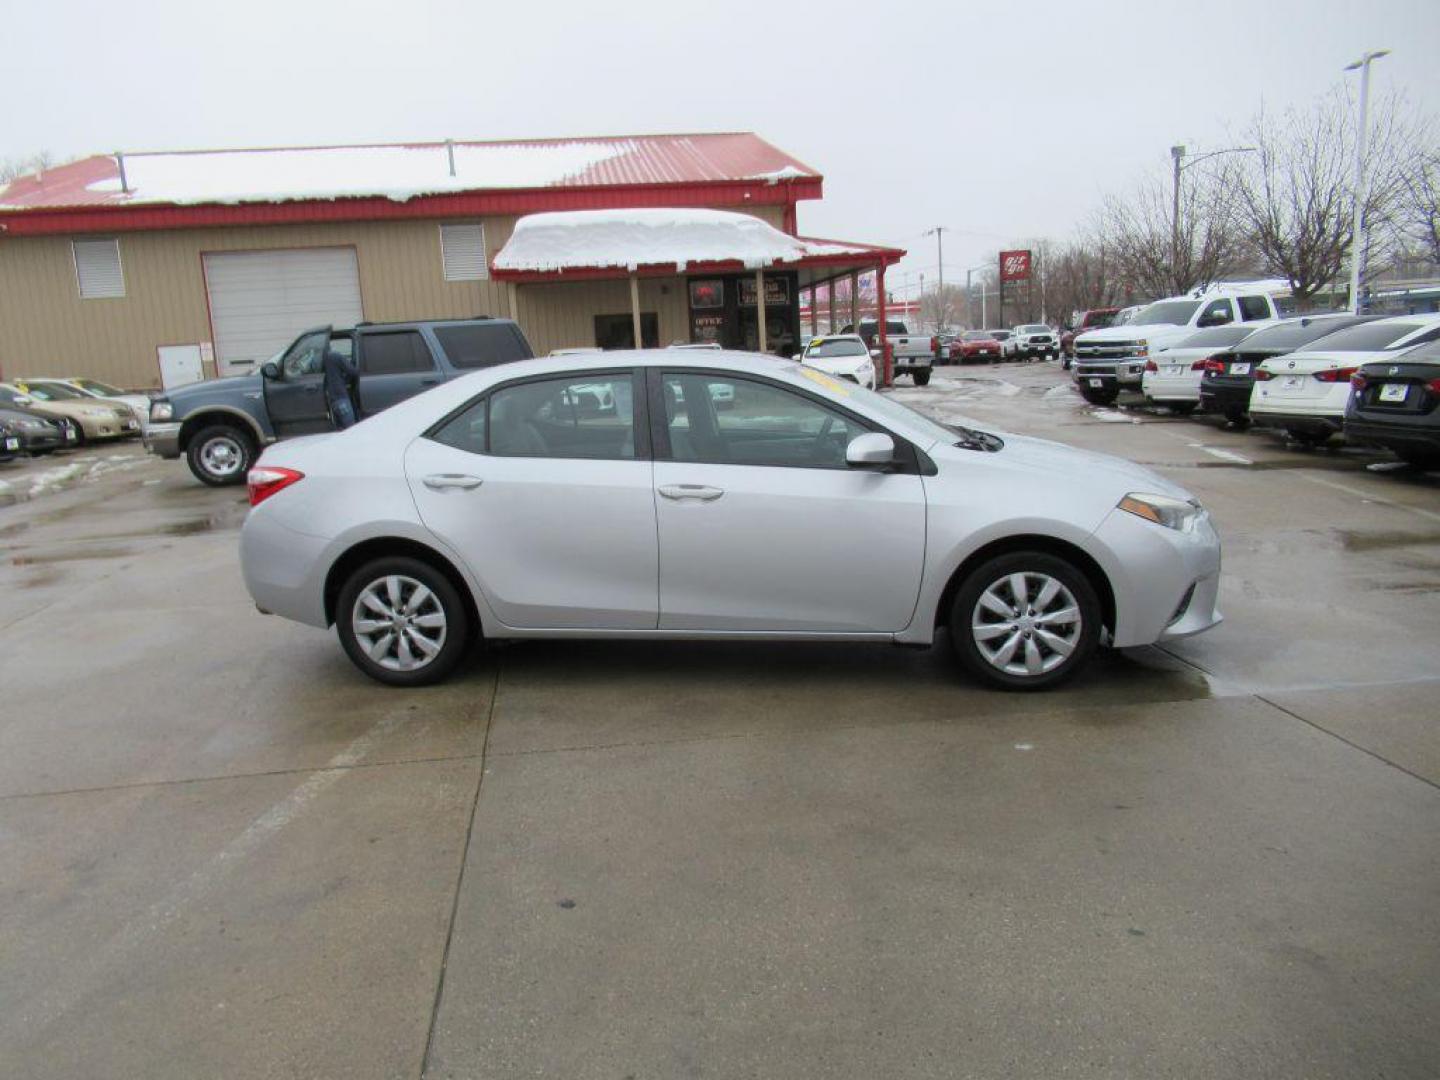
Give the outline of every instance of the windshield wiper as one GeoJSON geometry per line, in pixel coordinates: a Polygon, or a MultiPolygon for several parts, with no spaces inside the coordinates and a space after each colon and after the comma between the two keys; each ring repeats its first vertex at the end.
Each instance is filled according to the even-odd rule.
{"type": "Polygon", "coordinates": [[[959,425],[950,424],[945,426],[959,435],[960,439],[954,444],[958,447],[971,450],[985,452],[995,452],[1003,448],[1004,442],[998,436],[959,425]]]}

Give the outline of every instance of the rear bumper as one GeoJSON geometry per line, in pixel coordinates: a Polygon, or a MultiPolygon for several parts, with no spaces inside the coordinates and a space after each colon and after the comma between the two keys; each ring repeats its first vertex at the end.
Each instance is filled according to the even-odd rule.
{"type": "Polygon", "coordinates": [[[1399,423],[1394,420],[1374,421],[1363,417],[1345,420],[1343,426],[1344,433],[1347,439],[1398,451],[1440,452],[1440,422],[1433,417],[1416,417],[1417,423],[1399,423]]]}
{"type": "Polygon", "coordinates": [[[1199,388],[1199,398],[1203,406],[1209,411],[1232,411],[1236,409],[1248,411],[1251,393],[1251,384],[1242,385],[1233,385],[1217,384],[1211,381],[1202,381],[1199,388]]]}
{"type": "Polygon", "coordinates": [[[296,532],[283,525],[262,506],[250,512],[241,531],[239,550],[242,573],[247,590],[261,611],[320,628],[327,626],[324,601],[324,585],[330,562],[326,555],[332,541],[296,532]]]}
{"type": "Polygon", "coordinates": [[[1257,409],[1252,404],[1249,414],[1252,422],[1261,427],[1273,427],[1318,434],[1333,434],[1341,432],[1343,428],[1343,417],[1332,412],[1326,413],[1318,411],[1292,410],[1285,411],[1257,409]]]}
{"type": "Polygon", "coordinates": [[[143,434],[143,444],[148,451],[166,459],[178,458],[180,454],[179,439],[181,424],[173,422],[151,423],[143,434]]]}

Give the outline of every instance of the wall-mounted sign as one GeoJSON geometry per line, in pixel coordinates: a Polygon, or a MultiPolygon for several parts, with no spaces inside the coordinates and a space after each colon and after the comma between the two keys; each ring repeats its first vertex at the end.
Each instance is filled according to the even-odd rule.
{"type": "Polygon", "coordinates": [[[721,342],[724,323],[723,315],[709,315],[693,314],[692,319],[692,330],[691,341],[697,343],[721,342]]]}
{"type": "MultiPolygon", "coordinates": [[[[789,305],[789,281],[785,277],[767,277],[765,279],[765,303],[767,307],[789,305]]],[[[756,291],[754,278],[739,278],[739,302],[742,307],[756,307],[756,291]]]]}
{"type": "Polygon", "coordinates": [[[694,280],[689,282],[690,298],[690,305],[692,309],[711,309],[723,307],[724,299],[724,284],[722,280],[714,279],[694,280]]]}
{"type": "Polygon", "coordinates": [[[1027,280],[1031,277],[1032,252],[1028,249],[1004,251],[1000,252],[1000,278],[1001,282],[1022,281],[1027,280]]]}

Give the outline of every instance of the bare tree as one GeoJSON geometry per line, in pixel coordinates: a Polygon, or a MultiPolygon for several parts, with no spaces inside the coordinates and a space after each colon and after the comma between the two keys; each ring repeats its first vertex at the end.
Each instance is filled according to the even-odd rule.
{"type": "Polygon", "coordinates": [[[1172,185],[1153,176],[1144,179],[1126,197],[1108,196],[1099,213],[1093,229],[1101,238],[1110,268],[1129,291],[1150,297],[1180,294],[1223,278],[1246,262],[1246,243],[1237,217],[1234,190],[1223,166],[1199,168],[1182,176],[1177,220],[1172,185]]]}
{"type": "Polygon", "coordinates": [[[1047,313],[1051,319],[1069,325],[1075,313],[1093,308],[1115,306],[1122,296],[1122,290],[1114,269],[1114,262],[1103,241],[1094,236],[1086,236],[1057,249],[1050,256],[1044,269],[1045,276],[1047,313]]]}
{"type": "Polygon", "coordinates": [[[1432,146],[1424,146],[1412,155],[1403,169],[1397,216],[1402,242],[1416,247],[1433,264],[1440,264],[1440,151],[1432,146]]]}
{"type": "Polygon", "coordinates": [[[41,173],[54,163],[53,155],[49,151],[43,150],[22,158],[8,158],[0,163],[0,183],[7,184],[30,174],[41,173]]]}
{"type": "MultiPolygon", "coordinates": [[[[1354,198],[1353,168],[1356,132],[1356,110],[1346,91],[1336,89],[1307,110],[1288,109],[1278,117],[1261,111],[1246,130],[1245,138],[1258,151],[1228,171],[1238,198],[1239,210],[1247,232],[1262,257],[1265,271],[1288,279],[1298,309],[1308,310],[1316,294],[1336,280],[1351,251],[1354,198]]],[[[1391,97],[1374,110],[1365,164],[1368,193],[1364,213],[1373,248],[1390,234],[1404,187],[1404,164],[1409,132],[1400,98],[1391,97]]]]}
{"type": "Polygon", "coordinates": [[[964,287],[947,284],[943,289],[936,287],[921,294],[921,322],[938,330],[952,326],[958,319],[964,307],[964,287]]]}

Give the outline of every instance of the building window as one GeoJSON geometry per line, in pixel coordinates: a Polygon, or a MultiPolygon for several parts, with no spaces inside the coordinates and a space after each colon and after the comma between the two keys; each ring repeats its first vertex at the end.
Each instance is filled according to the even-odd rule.
{"type": "Polygon", "coordinates": [[[125,283],[117,239],[72,240],[72,250],[80,298],[86,299],[125,297],[125,283]]]}
{"type": "Polygon", "coordinates": [[[488,278],[488,268],[483,224],[479,223],[443,224],[439,226],[442,255],[443,276],[446,281],[484,280],[488,278]]]}

